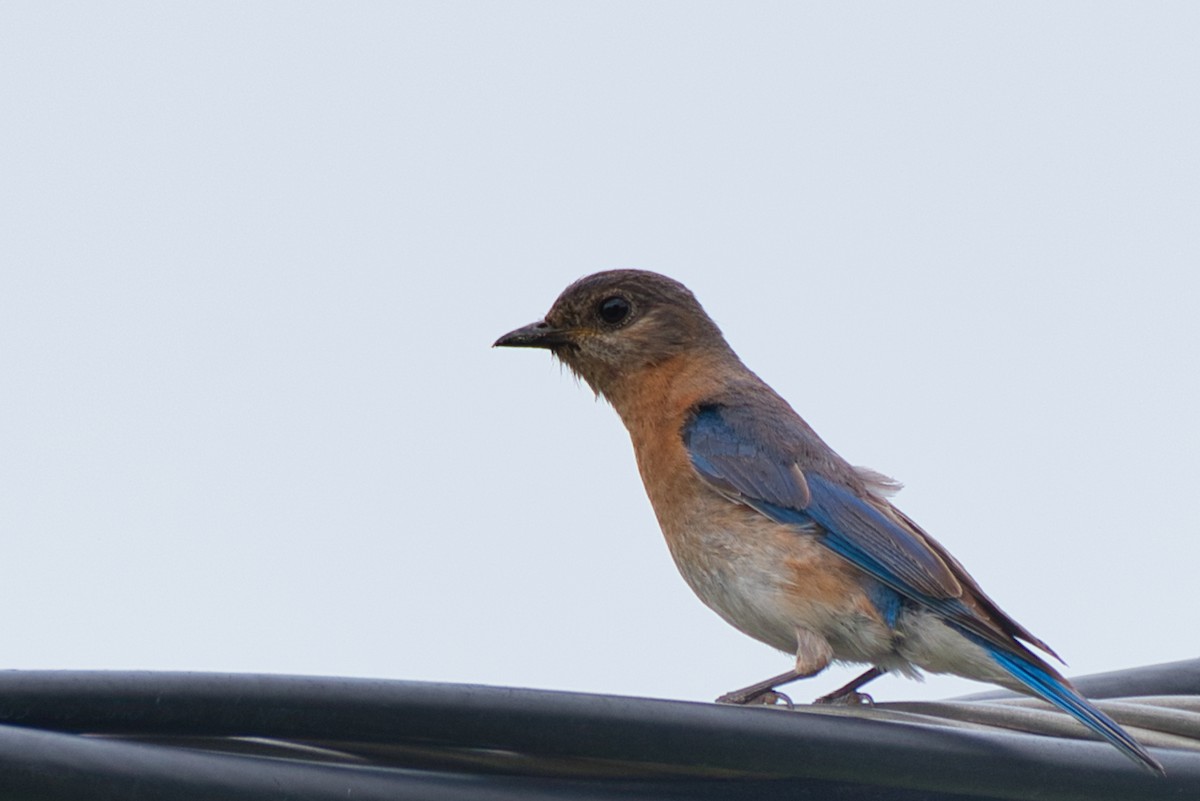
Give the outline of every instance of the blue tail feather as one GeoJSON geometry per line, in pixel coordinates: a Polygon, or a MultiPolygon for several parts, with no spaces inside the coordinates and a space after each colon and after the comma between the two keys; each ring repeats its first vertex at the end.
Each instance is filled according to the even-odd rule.
{"type": "Polygon", "coordinates": [[[1109,742],[1136,762],[1158,774],[1164,773],[1162,766],[1130,735],[1118,724],[1094,706],[1060,678],[1054,675],[1049,668],[1036,664],[1029,657],[1009,651],[975,637],[970,637],[982,646],[1001,667],[1043,699],[1071,715],[1094,732],[1109,742]]]}

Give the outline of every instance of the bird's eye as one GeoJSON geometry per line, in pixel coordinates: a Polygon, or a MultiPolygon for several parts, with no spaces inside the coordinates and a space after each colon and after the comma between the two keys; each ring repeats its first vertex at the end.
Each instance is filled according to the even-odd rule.
{"type": "Polygon", "coordinates": [[[631,308],[629,301],[622,297],[618,296],[614,296],[606,299],[601,302],[598,308],[598,312],[601,319],[606,323],[612,325],[619,323],[629,315],[631,308]]]}

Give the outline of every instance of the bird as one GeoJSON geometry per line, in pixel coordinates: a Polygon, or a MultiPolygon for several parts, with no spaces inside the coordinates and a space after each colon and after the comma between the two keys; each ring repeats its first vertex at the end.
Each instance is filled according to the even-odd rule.
{"type": "Polygon", "coordinates": [[[775,701],[779,686],[820,673],[833,663],[870,665],[868,671],[818,701],[824,704],[860,700],[859,688],[888,672],[919,679],[922,671],[953,674],[1032,693],[1069,714],[1140,765],[1160,775],[1164,769],[1128,732],[1097,708],[1033,648],[1062,661],[1049,646],[1000,609],[953,556],[889,500],[900,485],[878,472],[852,465],[835,452],[789,404],[741,361],[713,320],[683,283],[647,270],[618,269],[585,276],[564,289],[543,319],[500,336],[493,346],[545,349],[614,408],[630,434],[640,476],[676,567],[699,599],[738,631],[796,657],[791,670],[718,697],[718,702],[741,704],[775,701]]]}

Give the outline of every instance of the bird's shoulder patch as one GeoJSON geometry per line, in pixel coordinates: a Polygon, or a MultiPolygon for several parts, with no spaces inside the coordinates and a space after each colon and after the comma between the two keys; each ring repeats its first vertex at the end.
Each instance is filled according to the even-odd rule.
{"type": "Polygon", "coordinates": [[[683,442],[693,466],[702,477],[721,492],[750,505],[763,502],[785,509],[803,511],[811,501],[808,482],[795,457],[773,440],[766,426],[733,408],[717,404],[700,404],[685,422],[682,433],[683,442]]]}

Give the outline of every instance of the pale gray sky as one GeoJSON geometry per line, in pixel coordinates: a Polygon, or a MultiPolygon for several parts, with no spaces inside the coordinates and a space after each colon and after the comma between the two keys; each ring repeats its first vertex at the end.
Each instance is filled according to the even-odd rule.
{"type": "MultiPolygon", "coordinates": [[[[897,503],[951,549],[1004,608],[1063,653],[1075,674],[1197,656],[1200,288],[1200,8],[1191,3],[4,3],[0,12],[0,524],[4,553],[2,667],[265,671],[458,681],[703,699],[788,669],[789,659],[735,632],[693,598],[668,559],[617,417],[540,353],[489,350],[496,335],[540,317],[567,282],[601,268],[640,267],[669,274],[691,286],[749,365],[770,382],[845,456],[906,482],[897,503]]],[[[877,698],[935,697],[984,687],[951,679],[874,684],[877,698]]],[[[824,693],[853,675],[849,668],[814,679],[798,698],[824,693]]]]}

